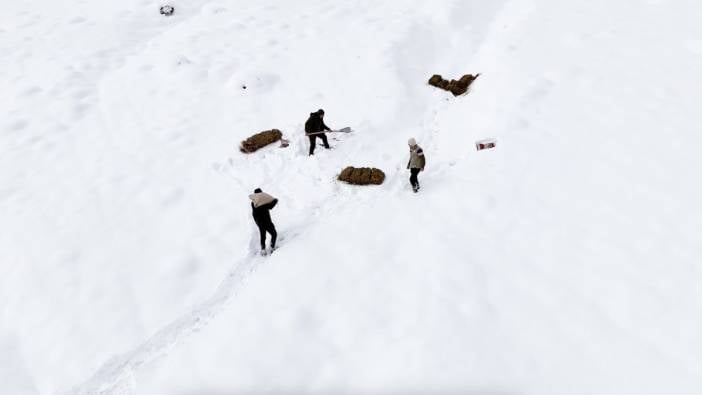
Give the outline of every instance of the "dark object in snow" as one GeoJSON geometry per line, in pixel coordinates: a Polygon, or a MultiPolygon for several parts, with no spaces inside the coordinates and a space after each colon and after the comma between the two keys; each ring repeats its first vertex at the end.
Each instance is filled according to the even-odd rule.
{"type": "Polygon", "coordinates": [[[435,87],[445,90],[450,91],[454,96],[458,96],[466,93],[468,89],[472,83],[480,74],[476,74],[474,77],[472,74],[467,74],[463,76],[458,80],[445,80],[441,75],[435,74],[429,79],[428,84],[435,87]]]}
{"type": "Polygon", "coordinates": [[[477,141],[476,144],[476,148],[479,152],[479,150],[494,148],[496,145],[496,139],[488,138],[490,139],[485,139],[477,141]]]}
{"type": "Polygon", "coordinates": [[[175,10],[173,6],[167,5],[163,5],[165,6],[160,7],[160,14],[167,16],[172,16],[175,10]]]}
{"type": "Polygon", "coordinates": [[[349,166],[344,169],[338,176],[338,180],[346,182],[355,185],[378,185],[382,184],[385,178],[385,174],[382,170],[375,168],[356,168],[349,166]]]}
{"type": "Polygon", "coordinates": [[[251,153],[256,151],[264,147],[277,141],[281,140],[282,136],[282,132],[277,129],[273,129],[258,133],[252,136],[241,142],[240,147],[240,151],[243,153],[251,153]]]}
{"type": "Polygon", "coordinates": [[[285,139],[281,139],[280,141],[281,141],[280,147],[283,148],[285,148],[289,146],[289,140],[285,139]]]}

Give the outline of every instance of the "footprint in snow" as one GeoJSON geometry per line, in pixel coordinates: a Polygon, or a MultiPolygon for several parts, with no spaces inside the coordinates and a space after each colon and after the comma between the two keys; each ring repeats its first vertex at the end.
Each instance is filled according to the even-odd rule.
{"type": "Polygon", "coordinates": [[[20,131],[26,129],[29,123],[25,120],[16,120],[16,121],[10,124],[8,128],[11,131],[15,132],[20,131]]]}
{"type": "Polygon", "coordinates": [[[76,17],[72,19],[67,23],[72,24],[79,24],[83,23],[87,21],[86,18],[82,17],[76,17]]]}

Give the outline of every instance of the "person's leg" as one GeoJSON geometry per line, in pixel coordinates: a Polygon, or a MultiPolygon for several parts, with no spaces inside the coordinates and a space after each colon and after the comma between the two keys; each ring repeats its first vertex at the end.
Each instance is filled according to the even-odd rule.
{"type": "Polygon", "coordinates": [[[277,239],[277,232],[275,228],[274,224],[271,223],[269,227],[268,231],[271,235],[271,249],[275,249],[275,247],[277,239]]]}
{"type": "Polygon", "coordinates": [[[416,189],[418,184],[417,176],[419,171],[419,169],[411,168],[413,169],[410,169],[411,174],[409,179],[413,189],[416,189]]]}
{"type": "Polygon", "coordinates": [[[312,135],[314,136],[309,136],[308,135],[310,144],[309,153],[310,156],[314,154],[314,152],[316,144],[316,136],[312,135]]]}
{"type": "Polygon", "coordinates": [[[259,225],[260,239],[261,251],[265,250],[266,235],[266,231],[264,227],[259,225]]]}
{"type": "Polygon", "coordinates": [[[327,137],[325,134],[321,134],[320,136],[322,140],[323,144],[326,149],[328,149],[330,148],[327,137]]]}

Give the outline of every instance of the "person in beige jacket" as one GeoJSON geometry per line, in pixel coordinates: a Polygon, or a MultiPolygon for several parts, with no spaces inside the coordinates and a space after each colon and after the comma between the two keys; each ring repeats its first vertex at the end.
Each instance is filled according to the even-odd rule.
{"type": "Polygon", "coordinates": [[[410,138],[408,142],[410,153],[410,158],[408,162],[407,169],[410,169],[410,182],[415,193],[420,189],[420,185],[418,180],[418,176],[419,172],[423,171],[426,163],[424,153],[421,147],[419,146],[414,138],[410,138]]]}

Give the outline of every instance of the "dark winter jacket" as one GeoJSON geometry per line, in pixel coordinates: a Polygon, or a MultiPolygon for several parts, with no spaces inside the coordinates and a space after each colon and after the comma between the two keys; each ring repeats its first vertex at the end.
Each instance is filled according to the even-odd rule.
{"type": "Polygon", "coordinates": [[[306,134],[317,133],[321,132],[325,130],[331,130],[324,122],[321,116],[317,113],[311,113],[308,119],[305,124],[305,130],[306,134]]]}
{"type": "Polygon", "coordinates": [[[256,224],[261,227],[265,227],[272,224],[272,222],[270,214],[270,210],[274,208],[278,202],[278,199],[274,199],[272,202],[256,207],[253,202],[251,204],[253,217],[256,224]]]}
{"type": "Polygon", "coordinates": [[[408,162],[407,168],[410,169],[410,168],[419,169],[423,170],[426,162],[424,154],[422,148],[417,145],[410,148],[410,158],[408,162]]]}

